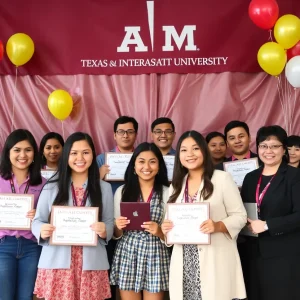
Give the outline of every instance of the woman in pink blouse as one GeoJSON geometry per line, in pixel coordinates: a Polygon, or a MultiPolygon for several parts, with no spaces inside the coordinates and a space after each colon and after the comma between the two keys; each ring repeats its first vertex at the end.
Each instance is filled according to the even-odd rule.
{"type": "MultiPolygon", "coordinates": [[[[37,243],[35,238],[30,230],[9,230],[0,228],[0,300],[27,300],[32,299],[34,285],[37,272],[37,266],[40,255],[41,248],[37,243]]],[[[40,192],[46,180],[41,177],[38,150],[36,142],[29,130],[19,129],[14,131],[8,136],[1,154],[0,173],[0,193],[32,194],[34,197],[34,209],[28,211],[26,217],[32,220],[35,215],[35,210],[40,192]]]]}

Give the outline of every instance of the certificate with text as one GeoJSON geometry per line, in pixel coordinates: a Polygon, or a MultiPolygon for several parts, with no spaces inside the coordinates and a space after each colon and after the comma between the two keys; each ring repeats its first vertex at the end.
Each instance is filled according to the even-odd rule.
{"type": "Polygon", "coordinates": [[[249,159],[245,159],[232,161],[223,163],[224,169],[224,170],[232,175],[233,179],[237,185],[238,187],[242,187],[243,181],[246,175],[250,172],[258,168],[259,167],[257,158],[251,158],[249,159]]]}
{"type": "Polygon", "coordinates": [[[10,193],[6,194],[2,193],[4,194],[0,194],[0,229],[19,230],[30,230],[31,226],[31,222],[30,218],[27,218],[26,215],[29,211],[33,209],[34,203],[34,195],[30,194],[20,194],[10,193]]]}
{"type": "Polygon", "coordinates": [[[209,219],[209,202],[200,202],[198,203],[171,203],[167,204],[167,219],[173,222],[174,227],[168,232],[167,237],[167,243],[170,244],[210,244],[210,234],[205,234],[200,231],[200,225],[205,221],[209,219]]]}
{"type": "Polygon", "coordinates": [[[96,233],[89,226],[98,221],[98,208],[94,207],[80,207],[58,206],[52,206],[51,215],[51,224],[56,227],[50,239],[50,245],[67,245],[90,246],[97,246],[98,237],[96,233]]]}
{"type": "Polygon", "coordinates": [[[41,176],[48,180],[57,172],[56,170],[44,169],[42,169],[41,172],[41,176]]]}
{"type": "Polygon", "coordinates": [[[168,177],[169,182],[171,182],[173,177],[174,164],[175,160],[175,156],[173,155],[164,155],[163,157],[166,165],[168,177]]]}
{"type": "Polygon", "coordinates": [[[110,181],[124,181],[124,175],[130,160],[132,156],[132,153],[123,153],[113,152],[109,152],[105,154],[106,158],[105,159],[105,164],[109,165],[110,169],[110,173],[105,176],[105,180],[110,181]]]}

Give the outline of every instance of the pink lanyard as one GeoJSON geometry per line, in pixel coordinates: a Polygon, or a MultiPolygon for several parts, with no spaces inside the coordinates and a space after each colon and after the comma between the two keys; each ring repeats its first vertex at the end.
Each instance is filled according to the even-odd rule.
{"type": "Polygon", "coordinates": [[[187,178],[185,187],[184,196],[185,203],[191,203],[194,201],[190,202],[189,200],[190,196],[189,198],[188,189],[188,178],[187,178]]]}
{"type": "MultiPolygon", "coordinates": [[[[74,183],[71,183],[71,187],[73,202],[73,206],[77,206],[76,196],[75,191],[73,184],[74,183]]],[[[82,200],[80,204],[81,208],[82,207],[86,205],[86,202],[88,194],[87,188],[84,193],[83,199],[82,200]]]]}
{"type": "Polygon", "coordinates": [[[275,176],[275,175],[272,177],[263,190],[259,195],[259,192],[262,179],[262,174],[261,174],[258,181],[256,189],[256,196],[257,210],[259,214],[260,212],[260,207],[264,197],[272,181],[275,176]]]}
{"type": "MultiPolygon", "coordinates": [[[[11,189],[12,193],[16,193],[16,192],[13,180],[11,178],[10,181],[11,189]]],[[[29,181],[28,181],[25,188],[24,193],[25,194],[27,194],[29,187],[29,181]]]]}

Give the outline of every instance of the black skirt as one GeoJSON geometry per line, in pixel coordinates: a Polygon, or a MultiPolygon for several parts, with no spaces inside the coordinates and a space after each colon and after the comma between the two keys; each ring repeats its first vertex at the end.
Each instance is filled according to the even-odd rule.
{"type": "Polygon", "coordinates": [[[279,300],[288,299],[293,300],[300,299],[300,255],[280,256],[267,258],[263,258],[259,253],[258,243],[255,242],[251,243],[246,243],[239,244],[239,250],[242,264],[247,295],[247,300],[279,300]]]}

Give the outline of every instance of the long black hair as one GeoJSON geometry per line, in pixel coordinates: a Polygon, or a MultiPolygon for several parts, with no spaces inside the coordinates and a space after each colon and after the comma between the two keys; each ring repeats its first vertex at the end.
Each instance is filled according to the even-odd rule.
{"type": "Polygon", "coordinates": [[[43,153],[44,153],[44,148],[46,144],[49,139],[55,139],[60,143],[63,148],[64,144],[64,141],[61,135],[55,132],[48,132],[48,133],[44,135],[40,143],[39,152],[41,163],[41,168],[48,164],[47,163],[46,159],[43,153]]]}
{"type": "Polygon", "coordinates": [[[29,184],[32,186],[38,185],[42,183],[42,180],[40,168],[40,163],[37,144],[32,134],[28,130],[24,129],[17,129],[10,134],[7,138],[4,145],[1,155],[0,170],[0,176],[7,180],[12,178],[12,167],[10,157],[10,150],[18,143],[22,141],[28,141],[32,148],[34,153],[33,162],[30,164],[28,172],[29,172],[29,184]]]}
{"type": "Polygon", "coordinates": [[[172,194],[168,202],[173,203],[175,202],[182,190],[183,180],[185,176],[188,172],[188,169],[183,166],[180,161],[180,150],[183,140],[190,137],[194,139],[196,143],[200,148],[203,158],[203,176],[204,184],[201,195],[205,201],[212,195],[213,191],[213,185],[211,181],[212,176],[214,172],[214,167],[207,144],[203,136],[199,132],[192,130],[193,131],[188,131],[182,134],[178,141],[175,158],[174,170],[173,174],[172,185],[174,189],[172,194]]]}
{"type": "Polygon", "coordinates": [[[58,192],[56,197],[52,205],[68,205],[70,183],[71,181],[71,169],[68,162],[69,160],[69,155],[72,147],[75,142],[84,140],[88,143],[91,148],[93,156],[92,163],[88,170],[88,179],[87,190],[90,201],[92,207],[99,207],[99,221],[101,221],[102,211],[102,197],[100,185],[100,178],[99,171],[96,160],[96,154],[94,145],[91,137],[87,133],[79,132],[75,132],[69,136],[64,145],[61,158],[58,165],[58,172],[57,170],[58,178],[56,174],[55,176],[47,182],[51,183],[52,182],[58,181],[58,192]]]}
{"type": "Polygon", "coordinates": [[[169,186],[168,178],[167,173],[167,169],[161,152],[157,146],[153,143],[144,142],[139,145],[134,151],[125,173],[125,184],[122,193],[122,197],[121,202],[137,202],[141,194],[141,190],[138,177],[135,172],[135,163],[137,158],[142,152],[149,151],[153,152],[158,160],[159,168],[159,172],[156,174],[154,182],[154,191],[160,200],[162,199],[163,190],[163,186],[169,186]]]}

